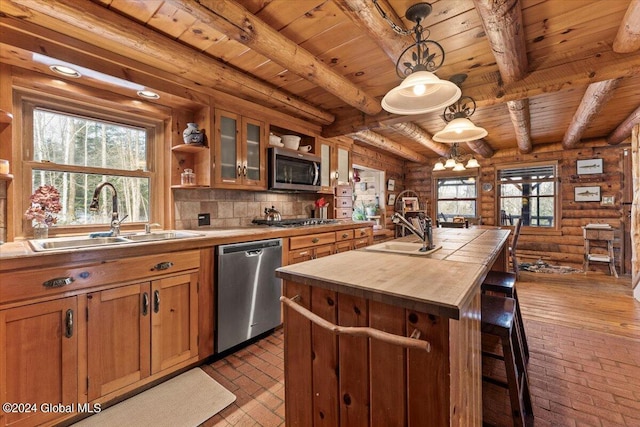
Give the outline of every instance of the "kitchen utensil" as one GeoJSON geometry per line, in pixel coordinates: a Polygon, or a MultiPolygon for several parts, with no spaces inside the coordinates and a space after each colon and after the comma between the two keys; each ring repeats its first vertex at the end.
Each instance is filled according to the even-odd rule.
{"type": "Polygon", "coordinates": [[[271,133],[269,136],[269,144],[272,145],[282,147],[283,145],[281,142],[281,137],[278,136],[271,133]]]}
{"type": "Polygon", "coordinates": [[[285,148],[290,148],[288,149],[296,150],[298,149],[301,138],[300,136],[294,135],[282,135],[281,139],[284,144],[285,148]]]}
{"type": "Polygon", "coordinates": [[[312,147],[311,145],[306,145],[302,146],[299,146],[298,150],[303,152],[307,152],[311,151],[312,147]]]}
{"type": "Polygon", "coordinates": [[[281,221],[281,215],[279,211],[273,206],[270,208],[265,208],[264,212],[265,214],[265,219],[268,221],[281,221]]]}

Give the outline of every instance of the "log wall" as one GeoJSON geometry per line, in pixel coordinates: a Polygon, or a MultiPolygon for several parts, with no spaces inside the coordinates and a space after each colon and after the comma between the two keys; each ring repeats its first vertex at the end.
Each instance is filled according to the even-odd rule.
{"type": "MultiPolygon", "coordinates": [[[[621,271],[623,253],[622,252],[623,215],[621,202],[623,193],[622,164],[622,151],[630,144],[622,144],[615,146],[607,145],[603,142],[585,143],[576,149],[562,149],[558,143],[527,154],[522,154],[513,150],[498,152],[490,159],[479,159],[480,167],[478,185],[479,202],[478,211],[484,225],[498,225],[496,167],[509,164],[521,164],[542,161],[557,160],[559,167],[561,202],[559,226],[557,230],[532,229],[523,228],[518,244],[518,254],[521,262],[533,262],[540,259],[555,265],[568,265],[578,268],[582,268],[584,252],[583,226],[589,223],[607,223],[616,229],[615,253],[617,269],[621,271]],[[614,206],[603,206],[598,202],[574,202],[574,188],[580,186],[600,186],[602,196],[615,196],[614,206]],[[592,175],[576,175],[576,160],[603,158],[603,173],[592,175]],[[491,191],[481,190],[483,183],[490,183],[494,185],[491,191]]],[[[406,169],[405,186],[419,193],[421,199],[433,200],[432,176],[431,167],[427,167],[408,163],[406,169]]],[[[589,269],[607,271],[605,263],[594,263],[589,269]]],[[[435,207],[430,203],[430,215],[435,216],[435,207]]]]}

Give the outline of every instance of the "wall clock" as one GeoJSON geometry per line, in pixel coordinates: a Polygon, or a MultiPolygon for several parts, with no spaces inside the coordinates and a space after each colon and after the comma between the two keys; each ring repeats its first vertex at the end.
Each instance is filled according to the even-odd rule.
{"type": "Polygon", "coordinates": [[[482,186],[482,190],[487,192],[492,190],[493,188],[493,184],[489,183],[483,183],[482,186]]]}

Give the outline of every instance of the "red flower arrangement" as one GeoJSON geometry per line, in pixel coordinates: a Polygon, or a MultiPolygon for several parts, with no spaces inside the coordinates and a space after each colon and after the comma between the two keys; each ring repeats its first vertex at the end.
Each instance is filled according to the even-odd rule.
{"type": "Polygon", "coordinates": [[[42,185],[30,196],[31,206],[25,211],[25,217],[30,220],[33,220],[40,224],[50,226],[56,223],[57,219],[53,214],[60,212],[62,208],[60,201],[60,195],[58,191],[54,186],[48,185],[42,185]]]}
{"type": "Polygon", "coordinates": [[[316,208],[321,208],[327,206],[328,206],[329,203],[322,197],[315,201],[315,204],[316,208]]]}

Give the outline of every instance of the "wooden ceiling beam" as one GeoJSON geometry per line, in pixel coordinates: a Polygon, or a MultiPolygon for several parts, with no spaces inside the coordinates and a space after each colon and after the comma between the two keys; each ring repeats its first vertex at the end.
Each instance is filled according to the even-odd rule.
{"type": "Polygon", "coordinates": [[[450,146],[446,144],[437,142],[432,139],[432,135],[415,123],[407,122],[405,123],[400,123],[389,126],[391,128],[401,133],[436,153],[441,156],[445,156],[449,154],[450,150],[450,146]]]}
{"type": "Polygon", "coordinates": [[[427,158],[420,154],[398,143],[387,138],[380,134],[370,131],[363,131],[347,135],[350,137],[361,142],[386,151],[410,161],[421,163],[427,163],[427,158]]]}
{"type": "Polygon", "coordinates": [[[635,125],[640,124],[640,105],[638,108],[627,117],[606,139],[607,143],[613,145],[619,144],[624,141],[631,136],[633,129],[635,125]]]}
{"type": "Polygon", "coordinates": [[[580,140],[583,133],[593,118],[597,114],[613,95],[614,90],[617,86],[620,79],[613,79],[589,85],[575,114],[562,140],[562,144],[565,149],[575,148],[580,140]]]}
{"type": "Polygon", "coordinates": [[[476,153],[480,155],[485,158],[491,158],[495,153],[493,149],[489,145],[487,142],[481,139],[481,140],[470,141],[466,142],[467,146],[476,153]]]}
{"type": "MultiPolygon", "coordinates": [[[[490,0],[474,0],[475,7],[479,14],[500,73],[503,83],[508,85],[524,78],[528,71],[528,63],[521,6],[519,0],[511,0],[503,2],[497,2],[490,0]]],[[[507,101],[507,105],[516,136],[517,144],[522,153],[529,153],[533,149],[530,130],[530,119],[528,98],[514,101],[507,101]]]]}
{"type": "Polygon", "coordinates": [[[616,36],[613,43],[613,51],[619,53],[630,53],[640,49],[640,0],[631,0],[624,17],[620,25],[616,36]]]}
{"type": "Polygon", "coordinates": [[[241,43],[301,77],[312,82],[357,109],[367,114],[376,114],[382,110],[380,102],[376,97],[367,93],[343,76],[335,71],[308,51],[304,49],[285,37],[233,0],[164,0],[178,9],[182,10],[206,24],[218,30],[237,42],[241,43]]]}
{"type": "Polygon", "coordinates": [[[532,152],[533,147],[531,139],[531,123],[529,105],[529,99],[522,99],[524,100],[511,101],[507,102],[507,105],[512,123],[513,123],[515,131],[517,144],[520,151],[525,154],[532,152]]]}
{"type": "Polygon", "coordinates": [[[45,0],[7,0],[0,2],[0,11],[21,21],[29,22],[56,30],[94,45],[108,49],[166,72],[175,74],[204,86],[245,98],[255,100],[272,105],[276,102],[285,111],[295,116],[304,117],[316,123],[323,124],[330,124],[335,117],[327,112],[300,100],[291,94],[280,90],[255,78],[234,70],[214,59],[199,53],[167,37],[134,22],[91,1],[63,0],[52,2],[45,0]],[[57,20],[60,24],[53,25],[51,19],[57,20]]]}

